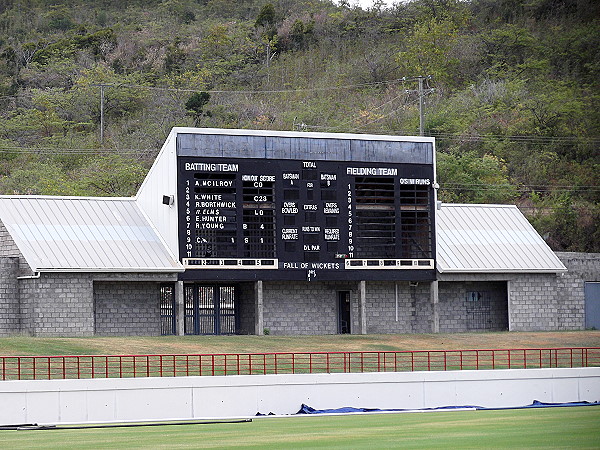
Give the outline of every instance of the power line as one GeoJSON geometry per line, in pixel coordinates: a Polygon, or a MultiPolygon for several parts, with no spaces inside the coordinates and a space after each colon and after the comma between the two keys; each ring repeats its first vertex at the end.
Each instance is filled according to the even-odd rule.
{"type": "Polygon", "coordinates": [[[141,89],[163,91],[174,92],[191,93],[201,91],[209,93],[232,94],[261,94],[284,93],[307,92],[332,91],[369,87],[402,83],[415,80],[419,77],[405,77],[397,79],[377,82],[353,84],[349,85],[333,86],[309,88],[287,89],[259,90],[227,90],[191,88],[176,88],[153,86],[142,85],[123,83],[104,83],[92,84],[89,86],[101,86],[121,88],[141,89]]]}
{"type": "Polygon", "coordinates": [[[72,154],[136,154],[145,153],[149,154],[158,153],[160,149],[115,149],[93,148],[62,148],[40,147],[27,148],[21,147],[0,147],[0,153],[28,153],[65,155],[72,154]]]}
{"type": "Polygon", "coordinates": [[[432,132],[428,133],[432,137],[444,139],[470,141],[497,140],[509,140],[519,142],[546,143],[561,142],[567,143],[576,142],[587,142],[595,144],[600,143],[600,138],[596,137],[562,136],[546,136],[524,135],[489,135],[491,134],[478,135],[455,133],[443,133],[432,132]]]}
{"type": "MultiPolygon", "coordinates": [[[[489,140],[506,140],[514,142],[537,143],[581,143],[600,144],[600,137],[570,136],[497,135],[488,134],[480,135],[458,133],[446,133],[432,131],[424,134],[444,140],[477,142],[489,140]]],[[[392,80],[377,82],[315,88],[286,89],[272,90],[207,90],[203,92],[226,94],[263,94],[330,91],[369,87],[409,82],[419,80],[419,77],[405,77],[392,80]]],[[[87,86],[75,85],[71,89],[95,87],[111,87],[189,93],[197,92],[202,89],[160,87],[122,83],[100,83],[87,86]]],[[[329,130],[333,131],[340,130],[352,121],[332,127],[302,124],[305,128],[329,130]]],[[[20,94],[0,96],[0,100],[4,99],[22,97],[30,97],[35,94],[31,92],[18,93],[20,94]]],[[[355,130],[365,129],[365,125],[369,125],[386,117],[393,113],[393,111],[384,117],[373,119],[366,124],[350,129],[355,130]]],[[[413,133],[400,130],[388,130],[386,134],[398,134],[403,135],[413,133]]],[[[405,90],[405,94],[419,92],[416,90],[405,90]]],[[[390,102],[390,101],[372,110],[373,111],[390,102]]],[[[434,89],[426,89],[427,93],[434,89]]],[[[392,101],[401,97],[397,96],[392,101]]]]}

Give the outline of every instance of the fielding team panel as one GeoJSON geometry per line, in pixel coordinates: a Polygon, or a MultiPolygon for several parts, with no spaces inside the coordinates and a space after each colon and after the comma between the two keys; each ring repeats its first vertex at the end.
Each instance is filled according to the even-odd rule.
{"type": "Polygon", "coordinates": [[[180,226],[180,254],[186,270],[185,278],[242,280],[265,279],[299,279],[340,280],[363,279],[434,279],[433,169],[429,164],[412,164],[262,159],[178,157],[178,171],[180,226]]]}

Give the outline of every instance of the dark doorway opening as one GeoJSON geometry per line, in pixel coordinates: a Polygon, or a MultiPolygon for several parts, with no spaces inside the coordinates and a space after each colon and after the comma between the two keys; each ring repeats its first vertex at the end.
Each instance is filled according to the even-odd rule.
{"type": "Polygon", "coordinates": [[[351,316],[350,312],[351,308],[350,297],[350,291],[339,291],[338,294],[338,334],[347,334],[351,333],[351,316]]]}
{"type": "Polygon", "coordinates": [[[466,331],[502,331],[508,329],[508,299],[506,282],[482,282],[480,283],[471,283],[469,287],[473,289],[466,292],[465,304],[466,310],[466,331]]]}
{"type": "Polygon", "coordinates": [[[184,326],[186,335],[212,335],[235,334],[237,330],[236,303],[236,293],[235,286],[220,286],[191,284],[185,286],[184,294],[185,312],[185,317],[184,326]]]}

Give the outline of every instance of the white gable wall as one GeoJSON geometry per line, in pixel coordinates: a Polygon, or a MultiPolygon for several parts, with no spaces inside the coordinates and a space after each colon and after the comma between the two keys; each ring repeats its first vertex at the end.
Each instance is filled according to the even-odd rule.
{"type": "Polygon", "coordinates": [[[147,176],[139,190],[136,197],[137,205],[152,225],[171,253],[179,260],[178,234],[177,185],[176,130],[173,130],[169,135],[147,176]],[[163,195],[173,196],[173,203],[169,206],[162,203],[163,195]]]}

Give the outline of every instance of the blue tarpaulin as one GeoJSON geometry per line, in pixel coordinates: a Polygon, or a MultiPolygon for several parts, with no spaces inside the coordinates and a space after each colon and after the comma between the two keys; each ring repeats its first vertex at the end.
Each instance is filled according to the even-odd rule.
{"type": "Polygon", "coordinates": [[[532,404],[522,406],[512,407],[493,408],[487,407],[467,405],[459,406],[445,406],[432,408],[414,409],[389,409],[367,408],[344,407],[332,409],[322,409],[318,410],[304,404],[301,405],[300,410],[295,414],[340,414],[347,413],[370,412],[392,412],[415,411],[449,410],[464,409],[486,410],[509,409],[539,408],[552,407],[587,406],[599,406],[600,402],[590,402],[584,401],[580,402],[558,403],[550,403],[534,400],[532,404]]]}

